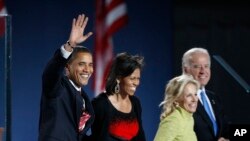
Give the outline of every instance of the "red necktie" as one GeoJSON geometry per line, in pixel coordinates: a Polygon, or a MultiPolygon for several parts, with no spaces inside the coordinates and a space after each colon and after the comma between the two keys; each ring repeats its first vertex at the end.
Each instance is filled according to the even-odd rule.
{"type": "Polygon", "coordinates": [[[84,128],[87,121],[91,116],[92,115],[87,114],[89,113],[83,112],[80,118],[79,125],[79,129],[78,127],[79,131],[80,133],[84,128]]]}

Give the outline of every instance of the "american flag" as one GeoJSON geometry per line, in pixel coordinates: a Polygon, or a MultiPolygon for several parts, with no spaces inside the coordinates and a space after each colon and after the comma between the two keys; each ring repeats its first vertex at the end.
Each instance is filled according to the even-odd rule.
{"type": "Polygon", "coordinates": [[[96,0],[95,3],[96,10],[95,31],[96,32],[95,37],[94,59],[95,60],[94,83],[93,85],[94,89],[95,95],[97,95],[105,89],[105,81],[107,77],[109,69],[110,69],[113,57],[113,48],[112,35],[118,30],[126,24],[128,20],[128,17],[126,7],[124,0],[96,0]]]}
{"type": "Polygon", "coordinates": [[[7,11],[4,4],[3,0],[0,0],[0,36],[3,36],[5,31],[5,21],[3,16],[2,18],[2,15],[6,15],[7,13],[7,11]]]}

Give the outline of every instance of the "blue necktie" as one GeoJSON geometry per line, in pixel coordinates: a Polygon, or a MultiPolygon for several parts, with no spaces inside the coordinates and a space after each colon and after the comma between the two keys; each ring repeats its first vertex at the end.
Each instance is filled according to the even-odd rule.
{"type": "Polygon", "coordinates": [[[213,127],[214,132],[215,136],[217,135],[218,127],[216,122],[212,115],[212,112],[210,108],[206,98],[205,95],[204,91],[201,91],[200,96],[201,94],[201,99],[203,103],[204,108],[208,115],[211,121],[212,121],[213,127]]]}

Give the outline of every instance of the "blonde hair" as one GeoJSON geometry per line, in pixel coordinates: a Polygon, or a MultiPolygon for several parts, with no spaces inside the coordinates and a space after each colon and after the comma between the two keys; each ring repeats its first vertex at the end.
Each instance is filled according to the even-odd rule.
{"type": "Polygon", "coordinates": [[[162,106],[162,112],[160,116],[160,119],[162,119],[164,118],[173,112],[176,107],[174,103],[177,99],[178,100],[183,93],[185,86],[190,83],[195,85],[198,92],[198,90],[200,86],[198,81],[194,80],[194,79],[191,75],[187,75],[183,74],[184,75],[177,76],[170,80],[166,86],[165,91],[165,95],[164,99],[160,104],[159,106],[162,106]]]}

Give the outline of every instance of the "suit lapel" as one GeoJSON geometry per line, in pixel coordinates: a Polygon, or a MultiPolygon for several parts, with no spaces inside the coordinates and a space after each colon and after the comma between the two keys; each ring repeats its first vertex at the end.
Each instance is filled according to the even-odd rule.
{"type": "Polygon", "coordinates": [[[82,98],[79,92],[76,91],[75,94],[76,104],[75,102],[76,106],[76,114],[77,128],[78,128],[79,124],[78,126],[82,112],[82,106],[83,108],[82,104],[83,104],[82,98]]]}
{"type": "Polygon", "coordinates": [[[210,100],[211,105],[213,109],[214,115],[216,119],[217,125],[218,125],[218,129],[220,129],[221,119],[217,116],[215,115],[219,115],[220,114],[218,110],[216,100],[213,96],[209,91],[206,91],[207,95],[210,100]]]}
{"type": "Polygon", "coordinates": [[[208,123],[212,133],[213,131],[213,126],[211,121],[203,106],[199,100],[198,102],[198,106],[196,112],[198,112],[206,123],[208,123]]]}
{"type": "Polygon", "coordinates": [[[94,111],[89,99],[87,95],[83,89],[80,91],[82,91],[81,95],[85,102],[86,113],[87,111],[89,115],[90,114],[91,117],[90,118],[86,123],[84,128],[82,132],[83,133],[85,133],[87,129],[89,129],[94,120],[94,111]]]}
{"type": "Polygon", "coordinates": [[[66,86],[67,86],[70,92],[69,92],[74,103],[71,103],[73,104],[72,107],[73,108],[75,109],[72,109],[74,114],[74,119],[75,125],[77,129],[78,130],[80,118],[82,113],[82,105],[83,103],[81,94],[78,92],[70,82],[68,78],[65,75],[64,80],[67,84],[66,86]],[[73,106],[74,105],[76,106],[73,106]]]}

